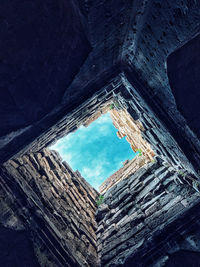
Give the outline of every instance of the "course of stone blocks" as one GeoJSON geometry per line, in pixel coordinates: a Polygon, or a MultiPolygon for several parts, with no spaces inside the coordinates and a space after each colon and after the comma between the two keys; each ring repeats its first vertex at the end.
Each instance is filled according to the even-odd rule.
{"type": "Polygon", "coordinates": [[[142,155],[146,158],[146,162],[151,161],[152,161],[155,154],[154,154],[149,143],[143,139],[141,132],[145,130],[143,127],[142,123],[138,120],[134,120],[129,114],[126,110],[122,110],[122,109],[118,111],[114,109],[110,111],[111,117],[114,125],[118,130],[117,134],[119,138],[122,138],[126,136],[126,139],[128,143],[129,141],[131,147],[134,152],[136,152],[139,150],[142,155]]]}
{"type": "MultiPolygon", "coordinates": [[[[188,210],[192,205],[199,204],[200,198],[200,190],[195,191],[193,187],[178,176],[182,177],[177,171],[157,159],[154,163],[150,163],[138,170],[130,177],[121,181],[106,191],[104,195],[104,202],[99,208],[96,217],[98,223],[97,236],[97,242],[98,250],[101,260],[102,266],[129,266],[131,261],[136,266],[155,266],[161,257],[164,262],[168,259],[166,250],[160,248],[160,244],[155,244],[151,242],[158,234],[162,234],[167,226],[178,218],[182,214],[188,210]],[[152,245],[155,245],[155,249],[159,250],[158,256],[151,253],[152,245]]],[[[170,247],[170,243],[164,244],[170,247]]],[[[171,236],[174,230],[171,230],[171,236]]]]}
{"type": "Polygon", "coordinates": [[[135,172],[143,166],[145,165],[146,161],[146,160],[145,156],[137,156],[132,159],[133,160],[128,160],[124,162],[124,166],[117,171],[109,177],[103,182],[99,188],[99,190],[100,194],[101,194],[105,193],[108,189],[116,184],[122,180],[128,178],[135,172]]]}
{"type": "Polygon", "coordinates": [[[25,154],[21,159],[7,161],[1,169],[0,178],[1,176],[1,188],[5,190],[4,184],[8,178],[7,184],[11,183],[8,191],[12,204],[10,215],[6,215],[8,209],[1,215],[7,219],[2,222],[4,226],[12,229],[19,230],[11,224],[18,225],[13,214],[14,212],[21,220],[21,227],[26,230],[35,247],[37,258],[41,266],[50,266],[51,263],[54,266],[64,266],[68,264],[71,266],[97,266],[96,237],[95,231],[97,226],[95,221],[96,199],[99,194],[81,177],[79,173],[73,172],[66,162],[62,162],[59,156],[56,152],[46,149],[38,153],[25,154]]]}

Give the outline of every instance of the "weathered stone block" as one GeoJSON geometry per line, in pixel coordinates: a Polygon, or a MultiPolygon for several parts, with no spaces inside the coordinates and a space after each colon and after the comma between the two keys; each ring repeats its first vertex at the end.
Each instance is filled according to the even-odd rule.
{"type": "Polygon", "coordinates": [[[145,211],[146,216],[149,216],[155,212],[159,210],[160,206],[161,205],[157,202],[156,202],[147,209],[145,211]]]}

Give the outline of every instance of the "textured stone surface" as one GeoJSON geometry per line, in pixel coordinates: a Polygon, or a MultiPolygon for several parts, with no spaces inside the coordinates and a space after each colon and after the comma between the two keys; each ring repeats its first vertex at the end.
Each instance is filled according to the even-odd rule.
{"type": "MultiPolygon", "coordinates": [[[[132,177],[119,182],[107,191],[104,196],[104,203],[107,207],[107,211],[102,213],[101,209],[98,210],[97,215],[98,226],[97,233],[98,252],[101,258],[101,262],[102,266],[129,266],[130,262],[137,262],[137,253],[146,253],[151,250],[152,242],[150,241],[158,232],[162,233],[168,225],[177,219],[182,214],[187,211],[189,207],[195,203],[199,203],[199,192],[195,194],[195,190],[185,182],[183,182],[182,177],[172,168],[166,167],[157,162],[137,171],[132,177]],[[178,183],[176,177],[181,177],[178,183]],[[174,183],[175,187],[171,188],[174,183]]],[[[135,266],[146,266],[147,259],[140,258],[140,262],[135,266]]],[[[152,266],[156,266],[156,261],[155,259],[152,266]]],[[[155,247],[159,244],[155,242],[155,247]]],[[[173,249],[173,245],[170,247],[173,249]]]]}
{"type": "Polygon", "coordinates": [[[168,57],[167,66],[168,75],[170,84],[173,94],[175,98],[178,109],[183,115],[186,119],[188,124],[194,131],[200,137],[200,124],[199,120],[200,114],[199,104],[199,100],[200,68],[200,53],[199,55],[200,47],[200,35],[196,36],[196,37],[174,52],[168,57]]]}
{"type": "Polygon", "coordinates": [[[146,163],[146,159],[144,156],[138,157],[140,156],[136,156],[135,158],[131,160],[126,160],[128,161],[124,162],[124,166],[117,171],[109,177],[103,182],[99,188],[99,190],[100,194],[104,194],[108,189],[116,184],[122,180],[125,179],[129,178],[132,174],[142,167],[146,163]]]}
{"type": "Polygon", "coordinates": [[[168,267],[183,266],[200,266],[200,253],[198,252],[191,251],[187,250],[181,250],[174,253],[168,257],[166,256],[164,259],[164,263],[166,260],[166,264],[164,266],[168,267]]]}
{"type": "Polygon", "coordinates": [[[23,225],[22,221],[16,213],[14,206],[14,200],[9,199],[8,194],[3,189],[1,185],[0,188],[0,236],[0,265],[7,267],[16,266],[20,267],[23,266],[38,267],[40,266],[35,256],[34,251],[33,245],[31,241],[30,235],[23,225]]]}
{"type": "Polygon", "coordinates": [[[8,267],[14,266],[18,267],[27,266],[34,267],[38,267],[40,266],[36,259],[35,258],[33,247],[29,238],[29,235],[25,232],[27,231],[17,231],[7,228],[0,226],[0,252],[1,266],[8,267]]]}
{"type": "Polygon", "coordinates": [[[143,139],[141,132],[145,130],[142,124],[138,119],[136,120],[133,119],[134,114],[131,114],[132,109],[130,108],[129,107],[128,111],[122,109],[117,111],[115,109],[110,111],[111,117],[114,125],[118,130],[117,134],[119,138],[124,138],[122,137],[126,136],[126,140],[130,143],[130,145],[134,152],[136,152],[140,149],[141,153],[144,157],[146,163],[153,160],[153,156],[156,154],[152,151],[150,144],[147,141],[143,139]]]}
{"type": "MultiPolygon", "coordinates": [[[[198,210],[193,212],[193,205],[199,204],[200,182],[191,174],[184,170],[178,171],[175,166],[171,166],[156,156],[155,161],[144,166],[132,175],[126,178],[107,190],[104,196],[104,204],[100,206],[96,215],[97,226],[95,221],[96,203],[98,193],[87,184],[78,171],[73,172],[67,163],[62,160],[57,152],[45,149],[37,153],[26,154],[20,158],[6,162],[1,168],[0,173],[1,178],[0,183],[2,201],[0,202],[2,213],[0,220],[3,225],[16,231],[25,227],[29,232],[28,240],[32,241],[35,255],[40,266],[99,266],[99,261],[97,257],[97,251],[100,258],[102,266],[130,266],[133,262],[142,267],[164,264],[168,259],[168,253],[174,253],[174,251],[186,248],[194,249],[194,246],[199,246],[193,240],[193,235],[198,236],[198,219],[193,233],[191,233],[187,223],[180,223],[199,215],[198,210]],[[167,246],[162,244],[167,237],[167,246]],[[181,243],[179,239],[180,234],[183,235],[181,243]],[[163,246],[160,252],[160,241],[163,246]],[[179,246],[173,243],[179,241],[179,246]],[[179,230],[180,226],[183,230],[179,230]]],[[[27,261],[34,263],[34,255],[30,246],[27,261]]]]}
{"type": "Polygon", "coordinates": [[[57,153],[46,149],[38,153],[26,155],[14,161],[11,160],[5,163],[1,171],[1,187],[3,187],[3,179],[7,184],[7,191],[10,195],[12,206],[15,212],[10,211],[8,200],[2,200],[2,207],[1,220],[4,225],[16,230],[21,227],[25,227],[30,232],[36,255],[41,266],[52,264],[52,266],[92,266],[97,266],[96,239],[96,226],[95,217],[97,192],[82,178],[78,172],[73,172],[67,163],[62,163],[57,153]],[[22,223],[17,221],[17,213],[22,219],[22,223]]]}

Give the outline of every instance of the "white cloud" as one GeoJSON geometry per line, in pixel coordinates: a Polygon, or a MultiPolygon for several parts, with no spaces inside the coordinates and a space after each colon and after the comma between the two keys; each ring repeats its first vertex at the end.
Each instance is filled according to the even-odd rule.
{"type": "Polygon", "coordinates": [[[103,125],[105,126],[101,125],[103,126],[99,127],[99,132],[100,134],[105,136],[109,134],[110,134],[110,127],[107,125],[103,125]]]}
{"type": "Polygon", "coordinates": [[[107,113],[105,114],[98,118],[99,119],[94,122],[97,124],[101,124],[110,123],[111,121],[110,115],[111,114],[107,113]]]}
{"type": "MultiPolygon", "coordinates": [[[[98,166],[100,165],[96,166],[95,168],[92,168],[84,167],[82,170],[83,177],[85,174],[85,177],[90,178],[94,178],[100,175],[102,171],[102,166],[98,166]]],[[[94,166],[94,164],[91,165],[94,166]]]]}

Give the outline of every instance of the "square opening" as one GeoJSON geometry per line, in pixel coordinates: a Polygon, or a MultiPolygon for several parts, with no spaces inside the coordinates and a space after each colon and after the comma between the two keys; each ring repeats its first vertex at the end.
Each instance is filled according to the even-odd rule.
{"type": "Polygon", "coordinates": [[[142,125],[138,120],[134,120],[127,110],[123,108],[117,100],[117,99],[113,99],[84,121],[84,123],[77,129],[60,139],[52,146],[50,148],[59,152],[63,160],[67,162],[74,171],[77,170],[86,180],[88,182],[98,191],[102,194],[109,188],[123,179],[128,177],[145,164],[153,160],[154,154],[149,143],[143,139],[141,132],[144,130],[142,125]]]}

